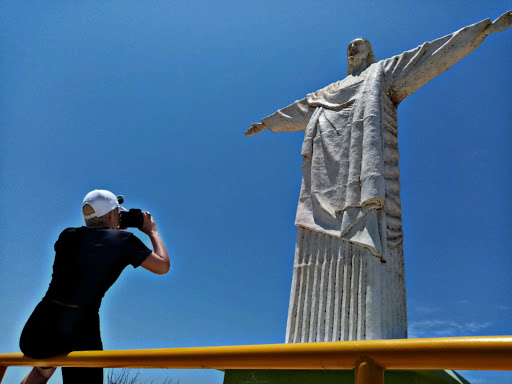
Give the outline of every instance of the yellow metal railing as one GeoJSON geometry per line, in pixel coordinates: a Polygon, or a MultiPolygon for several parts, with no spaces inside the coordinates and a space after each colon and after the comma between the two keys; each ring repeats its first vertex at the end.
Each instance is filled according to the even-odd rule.
{"type": "Polygon", "coordinates": [[[489,337],[434,338],[418,339],[378,340],[290,344],[234,346],[114,351],[94,351],[72,352],[68,354],[40,360],[33,360],[20,353],[0,354],[0,382],[8,366],[44,366],[126,368],[218,369],[294,369],[325,370],[356,369],[356,384],[371,383],[383,383],[383,370],[388,369],[417,369],[498,370],[512,370],[512,336],[494,336],[489,337]]]}

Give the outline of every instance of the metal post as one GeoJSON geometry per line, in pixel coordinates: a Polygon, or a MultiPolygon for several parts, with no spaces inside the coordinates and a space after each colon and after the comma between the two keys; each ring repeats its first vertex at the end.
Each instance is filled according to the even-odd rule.
{"type": "Polygon", "coordinates": [[[384,369],[368,358],[366,357],[359,360],[356,364],[356,371],[355,380],[356,384],[384,384],[384,369]]]}
{"type": "Polygon", "coordinates": [[[0,366],[0,382],[1,382],[6,371],[7,367],[8,366],[0,366]]]}

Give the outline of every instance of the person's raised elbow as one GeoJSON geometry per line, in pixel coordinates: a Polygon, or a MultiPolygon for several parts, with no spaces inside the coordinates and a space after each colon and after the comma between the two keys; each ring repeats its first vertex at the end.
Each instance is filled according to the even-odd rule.
{"type": "Polygon", "coordinates": [[[170,270],[170,261],[167,257],[167,259],[161,258],[155,266],[155,268],[151,271],[154,272],[156,274],[160,275],[164,275],[168,273],[170,270]]]}
{"type": "Polygon", "coordinates": [[[160,268],[159,272],[156,272],[157,274],[162,275],[167,274],[170,270],[170,261],[168,260],[162,264],[160,268]]]}
{"type": "Polygon", "coordinates": [[[146,259],[141,265],[144,268],[155,274],[163,275],[169,272],[170,268],[170,261],[167,255],[161,256],[153,252],[146,259]]]}

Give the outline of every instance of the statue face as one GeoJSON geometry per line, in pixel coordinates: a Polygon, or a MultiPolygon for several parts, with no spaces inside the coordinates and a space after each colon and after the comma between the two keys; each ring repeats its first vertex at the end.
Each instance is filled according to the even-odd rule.
{"type": "Polygon", "coordinates": [[[347,51],[347,59],[351,64],[356,65],[366,60],[367,56],[368,58],[369,51],[367,46],[363,39],[357,38],[351,42],[348,46],[347,51]]]}

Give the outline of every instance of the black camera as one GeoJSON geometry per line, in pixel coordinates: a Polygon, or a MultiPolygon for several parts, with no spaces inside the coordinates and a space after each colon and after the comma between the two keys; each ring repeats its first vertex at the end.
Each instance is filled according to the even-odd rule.
{"type": "Polygon", "coordinates": [[[129,227],[139,228],[143,227],[144,219],[141,209],[131,209],[128,211],[120,211],[120,228],[125,229],[129,227]]]}

